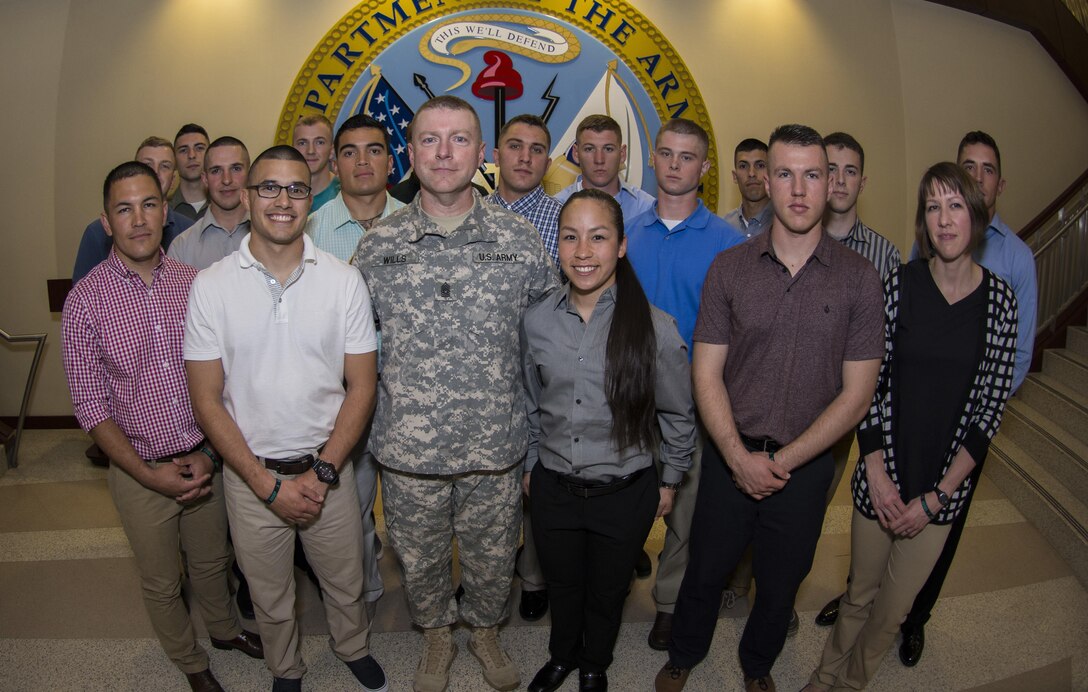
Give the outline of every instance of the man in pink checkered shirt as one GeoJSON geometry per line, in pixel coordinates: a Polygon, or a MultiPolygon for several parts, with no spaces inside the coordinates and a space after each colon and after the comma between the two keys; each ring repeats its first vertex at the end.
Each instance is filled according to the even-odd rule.
{"type": "Polygon", "coordinates": [[[63,357],[75,414],[79,422],[111,460],[107,482],[140,571],[145,606],[164,651],[183,673],[194,691],[223,690],[210,671],[207,653],[196,641],[191,619],[180,594],[179,544],[185,549],[195,608],[199,610],[216,649],[236,649],[258,659],[264,656],[259,636],[243,630],[228,590],[227,572],[231,557],[227,542],[227,523],[218,458],[195,421],[189,399],[182,352],[184,326],[189,290],[197,270],[166,257],[159,247],[167,210],[155,172],[135,160],[112,169],[104,184],[102,223],[114,244],[109,256],[73,288],[64,305],[62,328],[63,357]]]}

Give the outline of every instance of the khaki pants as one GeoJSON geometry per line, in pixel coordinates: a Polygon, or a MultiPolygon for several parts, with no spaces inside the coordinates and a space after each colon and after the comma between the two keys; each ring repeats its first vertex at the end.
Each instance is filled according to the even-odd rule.
{"type": "Polygon", "coordinates": [[[111,464],[108,473],[108,484],[139,569],[144,602],[153,628],[166,654],[183,673],[194,673],[209,669],[207,652],[197,643],[189,614],[181,597],[182,569],[179,547],[185,551],[195,605],[212,637],[228,640],[238,636],[242,630],[228,587],[228,571],[231,555],[227,539],[227,522],[221,473],[213,474],[213,492],[200,500],[184,505],[142,485],[119,467],[111,464]]]}
{"type": "MultiPolygon", "coordinates": [[[[321,512],[314,522],[304,527],[285,524],[229,467],[225,472],[227,507],[233,539],[239,563],[248,580],[260,634],[263,640],[266,664],[275,677],[300,678],[307,672],[299,650],[299,629],[295,609],[294,543],[296,531],[301,538],[308,560],[318,577],[324,597],[324,607],[334,652],[341,661],[352,661],[368,656],[369,624],[363,600],[363,535],[359,504],[352,464],[347,462],[340,470],[340,482],[328,489],[321,512]]],[[[295,477],[273,474],[285,481],[295,477]]]]}
{"type": "Polygon", "coordinates": [[[840,603],[839,616],[827,640],[819,666],[809,680],[817,686],[838,690],[863,690],[875,674],[892,643],[918,592],[924,584],[940,554],[950,529],[950,525],[929,525],[913,539],[900,538],[882,528],[878,521],[867,519],[855,508],[851,528],[851,564],[848,588],[840,603]]]}
{"type": "MultiPolygon", "coordinates": [[[[664,543],[659,559],[658,569],[652,593],[658,612],[673,613],[680,588],[689,560],[689,546],[692,518],[694,514],[702,466],[702,451],[707,438],[705,430],[701,424],[697,427],[696,446],[692,456],[692,465],[686,473],[681,487],[676,493],[672,511],[664,517],[665,529],[664,543]]],[[[661,463],[655,460],[659,472],[661,463]]]]}

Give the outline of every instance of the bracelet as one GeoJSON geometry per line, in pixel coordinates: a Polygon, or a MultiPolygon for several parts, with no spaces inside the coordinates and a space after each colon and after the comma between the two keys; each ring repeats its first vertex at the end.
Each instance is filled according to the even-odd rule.
{"type": "Polygon", "coordinates": [[[935,519],[935,516],[928,507],[925,498],[925,493],[920,497],[921,503],[923,510],[927,517],[931,520],[935,519]]]}
{"type": "Polygon", "coordinates": [[[281,480],[277,478],[275,484],[274,488],[270,495],[264,502],[268,505],[272,505],[272,504],[276,498],[281,487],[281,480]]]}
{"type": "Polygon", "coordinates": [[[208,447],[205,445],[200,447],[199,451],[206,455],[212,461],[214,470],[222,470],[222,458],[216,454],[208,447]]]}
{"type": "Polygon", "coordinates": [[[672,491],[677,491],[681,486],[681,482],[670,483],[662,481],[660,484],[660,488],[674,490],[672,491]]]}
{"type": "Polygon", "coordinates": [[[768,452],[769,458],[769,460],[773,462],[775,461],[775,451],[770,451],[768,452]]]}

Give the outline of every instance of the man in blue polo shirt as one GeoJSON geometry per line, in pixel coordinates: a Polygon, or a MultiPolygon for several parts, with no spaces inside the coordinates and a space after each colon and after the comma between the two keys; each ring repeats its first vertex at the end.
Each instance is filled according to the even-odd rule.
{"type": "MultiPolygon", "coordinates": [[[[625,223],[629,258],[649,300],[676,319],[679,332],[691,354],[693,332],[699,308],[703,283],[710,265],[718,253],[744,241],[744,236],[708,209],[698,197],[699,182],[711,165],[707,159],[709,139],[704,129],[690,120],[674,119],[665,123],[658,132],[652,157],[659,193],[655,206],[625,223]]],[[[666,536],[653,593],[658,613],[648,638],[649,647],[659,650],[668,649],[674,605],[688,560],[688,540],[700,468],[699,460],[703,439],[701,431],[693,462],[684,482],[686,487],[677,493],[673,511],[665,516],[666,536]]]]}

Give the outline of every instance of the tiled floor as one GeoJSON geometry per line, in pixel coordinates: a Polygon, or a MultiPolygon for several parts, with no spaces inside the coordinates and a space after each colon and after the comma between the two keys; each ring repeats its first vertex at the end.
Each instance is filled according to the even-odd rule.
{"type": "MultiPolygon", "coordinates": [[[[0,688],[3,692],[90,690],[186,690],[184,679],[162,654],[144,613],[131,554],[106,489],[104,470],[92,467],[81,455],[89,440],[80,431],[28,431],[24,437],[20,467],[0,476],[0,688]]],[[[1088,690],[1088,595],[1062,561],[992,484],[984,479],[943,598],[928,628],[926,654],[915,669],[906,669],[891,652],[869,688],[873,690],[1088,690]]],[[[780,690],[800,689],[815,664],[828,631],[811,623],[818,607],[842,588],[849,560],[849,497],[844,483],[830,509],[813,570],[797,599],[802,621],[799,636],[788,641],[773,673],[780,690]]],[[[393,551],[387,550],[381,566],[387,583],[372,636],[372,652],[386,669],[393,690],[409,690],[421,639],[411,628],[393,551]]],[[[648,690],[666,655],[649,649],[644,641],[653,617],[652,579],[634,582],[609,678],[615,691],[648,690]]],[[[330,652],[316,590],[302,579],[299,600],[309,690],[358,690],[349,672],[330,652]]],[[[693,672],[687,689],[699,692],[740,689],[740,672],[735,653],[747,603],[743,601],[720,621],[710,658],[693,672]]],[[[530,625],[514,614],[502,636],[526,683],[547,657],[547,619],[530,625]]],[[[235,653],[210,650],[213,671],[228,690],[268,690],[271,678],[262,663],[235,653]]],[[[489,690],[466,646],[467,632],[458,631],[459,652],[452,669],[451,692],[489,690]]],[[[657,524],[646,548],[654,556],[661,548],[662,526],[657,524]]],[[[573,677],[561,690],[576,690],[573,677]]]]}

